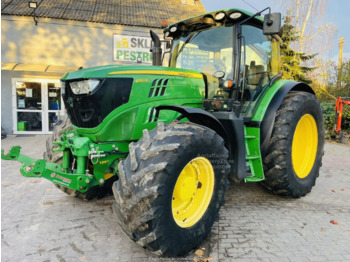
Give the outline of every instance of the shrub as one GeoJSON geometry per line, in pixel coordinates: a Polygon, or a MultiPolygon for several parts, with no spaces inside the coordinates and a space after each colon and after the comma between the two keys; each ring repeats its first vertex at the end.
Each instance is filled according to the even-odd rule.
{"type": "Polygon", "coordinates": [[[328,131],[333,131],[335,122],[335,103],[321,103],[321,107],[322,109],[325,122],[325,129],[328,131]]]}

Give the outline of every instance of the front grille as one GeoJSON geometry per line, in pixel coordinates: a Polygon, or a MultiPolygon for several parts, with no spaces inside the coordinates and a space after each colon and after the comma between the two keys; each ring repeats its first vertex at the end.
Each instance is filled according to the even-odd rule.
{"type": "MultiPolygon", "coordinates": [[[[109,113],[120,106],[128,102],[131,90],[133,79],[131,78],[109,78],[103,80],[97,88],[90,94],[76,95],[72,93],[69,83],[72,81],[66,81],[65,89],[65,94],[63,98],[68,115],[73,125],[82,128],[92,128],[98,126],[109,113]]],[[[78,79],[73,81],[79,81],[78,79]]]]}

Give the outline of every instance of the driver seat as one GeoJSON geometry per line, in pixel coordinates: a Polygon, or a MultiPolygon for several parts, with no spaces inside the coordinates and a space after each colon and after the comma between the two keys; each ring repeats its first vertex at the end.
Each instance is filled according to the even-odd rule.
{"type": "Polygon", "coordinates": [[[247,85],[248,89],[252,90],[256,90],[257,87],[261,78],[262,78],[264,73],[265,73],[265,69],[263,65],[255,65],[255,61],[252,61],[249,68],[248,72],[247,81],[247,85]]]}

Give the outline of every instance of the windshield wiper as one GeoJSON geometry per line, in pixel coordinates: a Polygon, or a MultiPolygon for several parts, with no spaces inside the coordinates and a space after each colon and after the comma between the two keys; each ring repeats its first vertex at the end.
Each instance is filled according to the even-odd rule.
{"type": "Polygon", "coordinates": [[[202,33],[198,31],[196,32],[192,32],[190,36],[189,36],[181,47],[177,54],[176,53],[175,61],[176,61],[178,57],[183,50],[185,46],[186,45],[197,36],[198,36],[199,33],[202,33]]]}

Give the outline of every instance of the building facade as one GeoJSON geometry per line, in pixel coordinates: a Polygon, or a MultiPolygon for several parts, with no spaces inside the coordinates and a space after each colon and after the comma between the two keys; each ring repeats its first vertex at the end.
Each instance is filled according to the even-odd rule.
{"type": "Polygon", "coordinates": [[[112,64],[133,64],[139,62],[143,65],[148,65],[152,64],[150,52],[151,40],[149,34],[150,29],[162,36],[161,22],[166,19],[169,24],[206,12],[199,0],[151,0],[147,1],[131,0],[112,0],[104,1],[92,0],[68,1],[38,0],[36,9],[30,8],[27,1],[2,0],[1,5],[1,41],[2,45],[1,52],[2,56],[1,71],[1,127],[9,134],[47,134],[51,132],[57,119],[65,114],[64,105],[61,100],[60,78],[67,72],[77,70],[81,67],[88,67],[112,64]]]}

